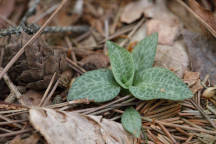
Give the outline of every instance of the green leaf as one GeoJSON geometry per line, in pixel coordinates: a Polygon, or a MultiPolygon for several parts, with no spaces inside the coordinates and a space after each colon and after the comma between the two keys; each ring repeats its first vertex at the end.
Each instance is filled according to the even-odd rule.
{"type": "Polygon", "coordinates": [[[132,94],[137,98],[143,100],[160,99],[179,100],[183,100],[189,98],[193,96],[192,92],[191,92],[185,83],[172,72],[167,69],[161,68],[149,68],[140,73],[138,73],[137,77],[137,81],[135,81],[134,86],[130,86],[129,89],[132,94]]]}
{"type": "Polygon", "coordinates": [[[138,72],[145,70],[147,68],[151,68],[154,62],[158,40],[158,35],[159,34],[155,33],[150,36],[149,36],[142,40],[135,46],[133,52],[132,50],[132,55],[134,60],[135,66],[136,71],[140,71],[138,72]]]}
{"type": "Polygon", "coordinates": [[[115,79],[119,85],[121,85],[123,88],[128,89],[131,84],[132,86],[133,80],[135,69],[133,59],[130,53],[125,49],[121,47],[110,41],[107,41],[108,53],[110,60],[111,65],[113,74],[115,79]]]}
{"type": "Polygon", "coordinates": [[[104,102],[112,99],[117,96],[120,91],[120,86],[117,85],[113,77],[113,75],[111,71],[107,69],[101,69],[97,70],[91,71],[85,73],[81,76],[76,79],[69,91],[67,98],[68,101],[79,99],[86,99],[93,100],[96,102],[104,102]]]}
{"type": "Polygon", "coordinates": [[[142,124],[141,116],[140,115],[134,108],[131,107],[126,109],[121,117],[121,122],[124,128],[129,132],[135,136],[138,137],[140,136],[142,124]]]}

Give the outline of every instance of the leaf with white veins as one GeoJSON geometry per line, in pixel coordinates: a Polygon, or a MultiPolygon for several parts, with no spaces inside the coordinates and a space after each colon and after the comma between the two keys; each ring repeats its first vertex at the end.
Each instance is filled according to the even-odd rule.
{"type": "Polygon", "coordinates": [[[111,71],[107,69],[101,69],[97,70],[91,71],[85,73],[81,76],[76,79],[69,91],[67,98],[68,101],[79,99],[86,99],[93,100],[96,102],[104,102],[112,99],[117,96],[120,91],[120,86],[117,85],[113,77],[113,75],[111,71]]]}
{"type": "Polygon", "coordinates": [[[134,76],[135,69],[133,59],[130,53],[125,49],[121,47],[110,41],[107,41],[108,52],[112,69],[114,77],[118,84],[122,86],[123,88],[128,89],[129,86],[132,85],[133,80],[134,76]]]}
{"type": "Polygon", "coordinates": [[[140,135],[142,124],[141,116],[140,115],[134,108],[130,107],[131,108],[127,108],[124,112],[121,118],[121,122],[123,126],[126,130],[132,134],[137,137],[141,136],[140,135]]]}
{"type": "Polygon", "coordinates": [[[158,35],[159,34],[155,33],[149,36],[148,36],[142,40],[135,46],[133,51],[132,52],[133,59],[135,64],[135,68],[137,72],[143,71],[144,70],[148,68],[151,68],[154,62],[158,40],[158,35]]]}
{"type": "Polygon", "coordinates": [[[132,94],[137,98],[143,100],[160,99],[179,100],[183,100],[189,98],[193,96],[192,92],[191,92],[185,83],[172,72],[167,69],[163,68],[149,68],[140,73],[138,73],[137,78],[134,84],[134,86],[130,86],[129,89],[132,94]]]}

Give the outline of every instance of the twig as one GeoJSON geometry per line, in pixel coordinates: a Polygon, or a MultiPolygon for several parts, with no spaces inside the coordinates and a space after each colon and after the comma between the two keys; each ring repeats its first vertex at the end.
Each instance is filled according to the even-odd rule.
{"type": "Polygon", "coordinates": [[[21,131],[16,131],[9,133],[4,134],[0,134],[0,138],[4,138],[10,136],[12,136],[24,133],[32,131],[32,128],[28,128],[30,129],[19,130],[21,131]]]}
{"type": "MultiPolygon", "coordinates": [[[[2,37],[9,36],[14,34],[18,34],[17,35],[22,33],[23,31],[28,34],[31,35],[37,32],[40,28],[39,26],[35,24],[30,24],[32,25],[25,25],[14,27],[10,27],[7,29],[1,30],[0,33],[0,38],[2,37]]],[[[52,33],[61,33],[68,32],[81,33],[86,32],[90,29],[89,28],[88,26],[67,26],[63,27],[55,26],[49,26],[45,27],[43,31],[42,30],[41,34],[52,33]]]]}
{"type": "Polygon", "coordinates": [[[43,106],[41,105],[43,104],[46,97],[47,97],[48,93],[49,92],[54,81],[55,80],[56,72],[55,72],[51,79],[49,84],[40,102],[39,106],[43,106]]]}
{"type": "Polygon", "coordinates": [[[86,72],[86,70],[81,67],[70,59],[66,57],[66,61],[70,64],[71,68],[72,68],[79,73],[82,74],[86,72]]]}
{"type": "MultiPolygon", "coordinates": [[[[105,33],[105,39],[107,42],[107,40],[109,36],[109,22],[107,18],[104,22],[105,30],[104,29],[105,33]]],[[[105,42],[104,44],[104,54],[107,55],[108,53],[107,47],[105,42]]]]}
{"type": "Polygon", "coordinates": [[[68,37],[66,37],[65,40],[68,46],[69,52],[70,50],[72,60],[76,63],[77,63],[77,61],[75,53],[73,50],[72,44],[71,43],[68,37]]]}
{"type": "Polygon", "coordinates": [[[158,123],[158,124],[165,133],[171,140],[173,143],[178,143],[176,141],[166,128],[160,123],[158,123]]]}
{"type": "Polygon", "coordinates": [[[48,19],[42,26],[31,38],[17,53],[10,61],[3,70],[0,74],[0,80],[1,80],[3,76],[11,67],[24,52],[25,48],[30,44],[37,38],[38,38],[43,30],[50,22],[54,17],[60,10],[63,7],[67,0],[62,0],[61,4],[59,6],[48,19]]]}
{"type": "Polygon", "coordinates": [[[27,19],[31,16],[35,14],[36,10],[37,7],[40,1],[41,0],[34,0],[32,4],[25,14],[21,20],[20,25],[22,25],[26,23],[27,19]]]}
{"type": "Polygon", "coordinates": [[[58,79],[50,93],[44,102],[44,104],[42,105],[46,106],[54,93],[59,83],[59,79],[58,79]]]}
{"type": "Polygon", "coordinates": [[[43,12],[45,13],[40,14],[40,16],[34,19],[32,23],[37,23],[38,21],[46,16],[54,11],[59,5],[60,4],[56,4],[54,5],[48,9],[46,10],[48,11],[43,12]]]}
{"type": "Polygon", "coordinates": [[[4,52],[4,47],[1,48],[0,63],[0,67],[2,67],[3,60],[4,52]]]}
{"type": "Polygon", "coordinates": [[[207,105],[207,109],[210,111],[216,116],[216,110],[214,110],[211,106],[207,105]]]}
{"type": "Polygon", "coordinates": [[[204,110],[199,106],[192,100],[191,101],[191,102],[199,111],[209,122],[215,129],[216,127],[215,123],[211,120],[207,114],[205,114],[204,110]]]}
{"type": "Polygon", "coordinates": [[[23,119],[25,120],[13,120],[5,122],[0,122],[0,126],[3,125],[5,125],[17,123],[26,122],[28,120],[23,119]]]}
{"type": "MultiPolygon", "coordinates": [[[[0,115],[0,117],[1,119],[6,121],[9,122],[14,122],[12,120],[2,115],[0,115]]],[[[13,123],[11,124],[19,128],[22,128],[22,126],[16,123],[13,123]]]]}
{"type": "Polygon", "coordinates": [[[96,111],[107,107],[119,102],[120,102],[127,99],[131,97],[132,96],[128,95],[127,96],[120,98],[109,103],[103,105],[96,108],[91,108],[91,110],[90,110],[83,114],[88,114],[96,111]]]}
{"type": "Polygon", "coordinates": [[[142,117],[142,119],[147,121],[152,122],[160,123],[169,127],[174,127],[174,128],[178,127],[186,130],[191,130],[205,133],[212,134],[216,134],[216,131],[208,130],[197,128],[195,128],[187,126],[174,124],[170,123],[166,123],[161,121],[155,120],[153,120],[147,117],[142,117]]]}
{"type": "Polygon", "coordinates": [[[131,31],[134,27],[135,26],[137,25],[135,24],[131,24],[133,25],[130,25],[126,27],[123,28],[115,33],[111,35],[106,39],[105,39],[98,43],[101,44],[105,42],[107,41],[105,40],[110,40],[115,38],[123,34],[131,31]]]}
{"type": "Polygon", "coordinates": [[[185,1],[179,0],[176,1],[183,6],[185,9],[186,7],[186,11],[187,10],[197,19],[212,33],[214,37],[216,37],[216,33],[212,27],[204,20],[198,15],[188,6],[183,2],[185,1]]]}
{"type": "MultiPolygon", "coordinates": [[[[11,93],[15,93],[14,94],[13,96],[17,96],[16,97],[20,102],[22,104],[25,104],[21,101],[20,101],[21,95],[21,94],[17,88],[10,79],[8,75],[6,73],[3,77],[4,80],[7,85],[11,91],[11,93]]],[[[5,102],[12,103],[15,98],[15,97],[10,97],[10,99],[8,98],[5,99],[5,102]]],[[[3,68],[0,68],[0,72],[1,70],[3,68]]]]}
{"type": "Polygon", "coordinates": [[[139,28],[141,27],[145,19],[142,19],[133,29],[128,35],[128,38],[121,42],[120,45],[121,47],[125,47],[123,46],[128,42],[129,38],[131,38],[138,29],[139,28]]]}

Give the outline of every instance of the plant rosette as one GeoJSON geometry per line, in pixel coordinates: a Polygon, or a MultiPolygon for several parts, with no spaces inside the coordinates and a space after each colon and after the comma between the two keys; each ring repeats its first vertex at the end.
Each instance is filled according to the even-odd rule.
{"type": "MultiPolygon", "coordinates": [[[[77,78],[70,88],[67,98],[68,101],[79,99],[85,99],[92,100],[96,102],[105,102],[113,99],[119,94],[121,89],[128,89],[131,94],[138,99],[142,100],[163,99],[173,100],[178,101],[190,98],[194,95],[193,94],[185,83],[172,72],[167,69],[158,67],[152,67],[154,62],[158,40],[158,35],[159,34],[155,33],[142,40],[136,45],[131,53],[125,49],[110,41],[107,41],[108,55],[110,60],[112,71],[108,69],[101,69],[90,71],[85,73],[81,76],[77,78]]],[[[123,114],[121,120],[123,127],[129,132],[135,136],[139,137],[141,130],[141,116],[136,110],[132,108],[127,108],[123,114]]]]}

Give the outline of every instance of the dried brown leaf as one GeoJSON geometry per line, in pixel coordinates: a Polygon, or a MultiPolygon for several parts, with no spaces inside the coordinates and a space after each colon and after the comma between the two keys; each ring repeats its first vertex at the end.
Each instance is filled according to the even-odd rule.
{"type": "Polygon", "coordinates": [[[121,22],[128,23],[128,24],[131,23],[140,18],[143,13],[143,11],[145,8],[152,7],[152,3],[148,1],[144,0],[139,0],[141,1],[132,2],[127,5],[124,9],[120,18],[121,20],[121,22]]]}
{"type": "Polygon", "coordinates": [[[99,53],[95,53],[95,54],[90,55],[84,58],[80,61],[83,67],[87,70],[92,70],[96,69],[103,68],[107,67],[109,63],[109,61],[108,57],[103,54],[99,53]]]}
{"type": "Polygon", "coordinates": [[[30,106],[38,106],[39,105],[42,98],[42,94],[32,90],[27,91],[25,94],[22,95],[21,100],[25,105],[30,106]]]}
{"type": "Polygon", "coordinates": [[[29,110],[30,116],[30,120],[35,129],[37,129],[44,136],[48,143],[53,144],[67,143],[74,144],[96,144],[94,143],[103,144],[131,144],[133,141],[133,137],[126,132],[120,124],[110,120],[104,119],[99,116],[93,116],[81,115],[77,113],[73,112],[71,113],[44,108],[33,108],[29,110]]]}
{"type": "Polygon", "coordinates": [[[184,82],[188,84],[189,86],[194,84],[198,81],[200,77],[200,73],[198,72],[185,71],[184,76],[184,82]]]}
{"type": "Polygon", "coordinates": [[[165,20],[167,21],[156,19],[152,19],[147,22],[147,35],[150,35],[156,32],[158,32],[159,36],[158,43],[161,44],[168,45],[172,45],[174,41],[177,37],[179,34],[179,28],[180,30],[179,24],[175,19],[165,20]]]}
{"type": "Polygon", "coordinates": [[[15,137],[11,142],[10,140],[10,144],[37,144],[40,138],[40,136],[39,135],[35,133],[35,134],[32,135],[28,137],[23,139],[19,136],[15,137]]]}
{"type": "Polygon", "coordinates": [[[179,77],[182,77],[185,71],[188,70],[189,62],[188,54],[187,53],[185,49],[184,44],[180,41],[176,41],[173,46],[159,45],[158,46],[155,61],[155,65],[158,66],[164,67],[170,69],[176,73],[179,77]]]}

